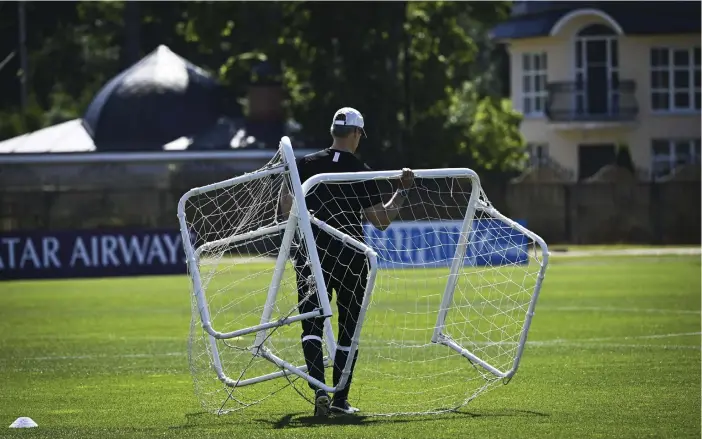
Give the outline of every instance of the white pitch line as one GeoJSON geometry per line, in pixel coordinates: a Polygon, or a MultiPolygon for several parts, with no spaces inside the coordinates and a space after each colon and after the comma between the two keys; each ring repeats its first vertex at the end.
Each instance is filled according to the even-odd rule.
{"type": "MultiPolygon", "coordinates": [[[[701,346],[690,345],[639,344],[604,343],[586,342],[579,343],[573,342],[538,341],[527,342],[527,348],[549,348],[553,347],[576,348],[603,348],[640,349],[686,350],[701,350],[701,346]]],[[[29,357],[22,358],[21,361],[44,361],[96,359],[115,359],[138,358],[150,358],[180,356],[186,357],[187,352],[168,352],[170,353],[151,354],[111,355],[93,355],[29,357]]],[[[365,350],[373,351],[386,349],[382,346],[367,346],[360,349],[365,350]]],[[[0,362],[8,362],[10,359],[0,359],[0,362]]]]}
{"type": "Polygon", "coordinates": [[[540,307],[537,304],[536,308],[536,312],[540,311],[553,311],[576,312],[584,311],[603,312],[610,312],[615,313],[619,312],[626,313],[637,313],[670,314],[685,314],[698,315],[702,314],[702,310],[661,309],[639,308],[598,307],[580,307],[576,306],[568,307],[552,307],[548,306],[540,307]]]}
{"type": "Polygon", "coordinates": [[[656,335],[641,336],[629,337],[624,337],[624,339],[638,338],[643,339],[652,339],[665,338],[674,337],[689,336],[702,335],[702,332],[690,332],[688,333],[675,333],[656,335]]]}
{"type": "Polygon", "coordinates": [[[34,360],[38,361],[53,360],[91,359],[96,359],[103,358],[101,359],[116,358],[149,358],[165,356],[174,356],[187,355],[187,352],[169,352],[163,353],[152,354],[148,353],[128,354],[124,354],[108,355],[104,354],[92,355],[60,356],[29,357],[22,358],[22,360],[34,360]]]}
{"type": "Polygon", "coordinates": [[[595,338],[577,340],[562,340],[568,342],[597,342],[601,341],[622,340],[652,339],[658,339],[679,337],[692,336],[698,336],[702,335],[702,332],[688,332],[684,333],[678,333],[658,334],[652,335],[630,336],[615,336],[611,337],[595,338]]]}
{"type": "Polygon", "coordinates": [[[702,254],[702,248],[698,247],[667,247],[657,248],[640,248],[618,249],[582,250],[575,250],[563,252],[555,251],[551,251],[551,256],[560,257],[595,257],[600,256],[604,257],[609,256],[661,256],[678,255],[682,256],[691,255],[698,255],[702,254]]]}
{"type": "MultiPolygon", "coordinates": [[[[564,343],[538,344],[534,345],[533,347],[558,347],[560,346],[570,348],[598,348],[605,349],[610,348],[633,349],[652,349],[654,348],[666,350],[701,350],[701,346],[691,345],[672,345],[650,344],[632,344],[610,343],[596,343],[564,343]]],[[[529,343],[527,343],[527,347],[532,347],[529,343]]]]}

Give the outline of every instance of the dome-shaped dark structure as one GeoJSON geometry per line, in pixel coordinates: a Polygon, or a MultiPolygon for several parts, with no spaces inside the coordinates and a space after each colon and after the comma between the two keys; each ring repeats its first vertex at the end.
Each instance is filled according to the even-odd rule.
{"type": "Polygon", "coordinates": [[[219,84],[208,73],[172,52],[168,47],[162,45],[139,62],[115,77],[101,89],[89,106],[83,118],[83,123],[95,142],[97,150],[107,151],[159,150],[167,143],[184,136],[193,136],[216,123],[220,113],[219,84]]]}

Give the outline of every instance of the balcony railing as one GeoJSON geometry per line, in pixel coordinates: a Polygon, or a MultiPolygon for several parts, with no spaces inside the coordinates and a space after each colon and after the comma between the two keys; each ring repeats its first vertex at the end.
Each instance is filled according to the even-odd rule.
{"type": "Polygon", "coordinates": [[[545,115],[553,122],[628,122],[633,121],[637,118],[639,110],[635,95],[636,85],[633,80],[622,80],[615,83],[611,82],[597,86],[583,82],[572,81],[566,82],[555,82],[547,84],[548,96],[545,115]]]}

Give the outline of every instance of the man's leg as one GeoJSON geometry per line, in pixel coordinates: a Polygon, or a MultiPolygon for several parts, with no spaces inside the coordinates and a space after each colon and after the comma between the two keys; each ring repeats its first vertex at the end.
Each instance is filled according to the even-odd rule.
{"type": "MultiPolygon", "coordinates": [[[[301,340],[303,352],[309,375],[325,384],[325,373],[323,357],[322,341],[324,318],[301,320],[303,330],[301,340]]],[[[313,311],[320,306],[317,294],[309,294],[311,285],[315,284],[311,269],[306,260],[296,262],[297,287],[298,291],[299,311],[301,313],[313,311]]],[[[314,416],[328,416],[330,398],[325,390],[318,388],[311,383],[307,383],[315,391],[314,404],[314,416]]],[[[325,271],[325,286],[329,285],[327,273],[325,271]]],[[[328,293],[331,297],[331,288],[327,286],[328,293]]]]}
{"type": "Polygon", "coordinates": [[[333,384],[337,386],[349,355],[353,355],[351,370],[345,387],[337,391],[334,395],[331,409],[335,411],[350,414],[359,411],[348,403],[348,396],[351,384],[353,373],[356,363],[358,351],[351,352],[351,343],[356,327],[361,308],[367,282],[367,269],[365,256],[357,255],[346,268],[337,294],[338,316],[338,339],[333,371],[333,384]]]}
{"type": "MultiPolygon", "coordinates": [[[[302,319],[302,331],[301,340],[303,352],[309,375],[321,382],[325,384],[325,377],[323,360],[322,339],[324,318],[302,319]]],[[[299,305],[299,312],[304,313],[313,311],[319,307],[317,294],[312,294],[308,296],[310,289],[310,282],[314,282],[310,266],[306,264],[296,264],[297,285],[299,305]]],[[[310,383],[308,384],[313,390],[317,390],[317,387],[310,383]]]]}

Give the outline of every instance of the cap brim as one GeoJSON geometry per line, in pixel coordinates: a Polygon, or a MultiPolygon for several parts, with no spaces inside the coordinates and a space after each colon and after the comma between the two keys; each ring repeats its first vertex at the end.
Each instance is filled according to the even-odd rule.
{"type": "Polygon", "coordinates": [[[364,137],[367,138],[367,135],[364,129],[365,128],[360,128],[362,132],[364,137]]]}

